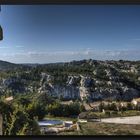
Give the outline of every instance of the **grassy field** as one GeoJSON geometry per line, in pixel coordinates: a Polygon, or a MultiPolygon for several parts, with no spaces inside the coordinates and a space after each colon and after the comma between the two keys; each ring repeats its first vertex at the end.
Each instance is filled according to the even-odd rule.
{"type": "MultiPolygon", "coordinates": [[[[130,124],[118,124],[112,123],[94,122],[88,122],[86,123],[80,123],[80,126],[81,130],[79,131],[67,132],[63,132],[57,134],[59,135],[140,135],[140,125],[130,124]]],[[[110,113],[110,115],[98,112],[89,112],[85,115],[94,116],[101,116],[102,118],[117,117],[135,116],[139,116],[140,115],[140,111],[130,110],[129,111],[119,112],[116,114],[114,111],[110,113]]],[[[58,120],[69,121],[77,121],[77,118],[60,117],[46,116],[46,118],[58,120]]]]}
{"type": "MultiPolygon", "coordinates": [[[[108,118],[117,117],[121,117],[136,116],[140,116],[140,111],[134,110],[130,110],[121,112],[119,111],[120,112],[114,111],[106,111],[106,113],[98,112],[91,112],[93,111],[84,112],[84,117],[85,115],[84,119],[95,117],[108,118]]],[[[50,115],[46,115],[45,118],[45,119],[48,118],[53,120],[57,120],[72,121],[77,121],[77,118],[65,117],[55,117],[50,115]]]]}
{"type": "Polygon", "coordinates": [[[81,114],[81,118],[85,119],[90,118],[98,117],[98,118],[102,117],[100,118],[108,118],[117,117],[121,117],[136,116],[140,116],[140,111],[134,110],[129,110],[125,111],[122,112],[120,110],[119,112],[117,111],[106,111],[105,113],[101,112],[94,112],[90,111],[88,112],[84,112],[81,114]]]}
{"type": "Polygon", "coordinates": [[[58,134],[60,135],[140,135],[140,125],[135,125],[119,124],[110,124],[106,123],[94,122],[89,122],[85,123],[81,123],[80,126],[81,130],[80,131],[68,132],[64,132],[58,134]]]}

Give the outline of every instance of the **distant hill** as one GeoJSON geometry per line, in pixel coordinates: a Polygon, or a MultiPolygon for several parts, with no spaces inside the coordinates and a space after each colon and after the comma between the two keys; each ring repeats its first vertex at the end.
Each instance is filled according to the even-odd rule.
{"type": "Polygon", "coordinates": [[[0,60],[0,70],[6,70],[14,68],[18,66],[17,64],[12,63],[0,60]]]}
{"type": "MultiPolygon", "coordinates": [[[[19,68],[27,68],[32,66],[30,65],[28,65],[24,64],[26,65],[22,64],[17,64],[5,61],[0,60],[0,71],[11,70],[19,68]]],[[[34,65],[34,64],[33,63],[33,65],[34,65]]]]}

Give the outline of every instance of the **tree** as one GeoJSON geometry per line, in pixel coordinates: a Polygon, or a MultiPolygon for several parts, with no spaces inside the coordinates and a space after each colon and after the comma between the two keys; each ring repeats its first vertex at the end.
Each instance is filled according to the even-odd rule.
{"type": "Polygon", "coordinates": [[[66,117],[73,116],[77,116],[81,111],[80,104],[77,102],[72,103],[68,105],[69,104],[63,105],[65,104],[61,104],[58,102],[56,102],[47,106],[47,112],[51,114],[51,115],[58,116],[62,116],[66,117]]]}
{"type": "Polygon", "coordinates": [[[27,133],[28,128],[29,124],[27,123],[25,123],[23,127],[15,134],[18,135],[26,135],[27,133]]]}
{"type": "Polygon", "coordinates": [[[117,111],[118,111],[118,109],[116,103],[112,102],[114,103],[111,103],[110,108],[110,110],[117,111]]]}
{"type": "Polygon", "coordinates": [[[80,112],[85,112],[86,110],[84,105],[82,104],[80,107],[80,112]]]}
{"type": "Polygon", "coordinates": [[[30,99],[24,97],[20,97],[22,98],[19,98],[17,102],[19,102],[17,103],[26,107],[31,103],[30,99]]]}
{"type": "Polygon", "coordinates": [[[3,134],[6,135],[25,135],[29,134],[34,135],[32,134],[36,135],[40,134],[39,126],[38,125],[33,115],[33,118],[30,118],[30,114],[24,109],[22,105],[16,105],[15,103],[13,107],[13,104],[8,105],[7,103],[7,106],[9,106],[13,108],[13,110],[11,112],[7,113],[8,112],[3,112],[3,134]]]}
{"type": "Polygon", "coordinates": [[[101,102],[99,105],[99,109],[101,112],[104,108],[105,110],[105,106],[104,102],[101,102]]]}
{"type": "Polygon", "coordinates": [[[127,110],[133,110],[133,105],[131,103],[127,103],[127,110]]]}
{"type": "Polygon", "coordinates": [[[43,104],[39,104],[37,101],[37,103],[33,103],[29,104],[29,105],[26,110],[27,110],[28,114],[29,114],[29,118],[33,119],[34,117],[38,117],[39,120],[43,119],[45,117],[46,113],[46,109],[44,105],[43,104]]]}
{"type": "Polygon", "coordinates": [[[18,107],[20,108],[15,108],[15,110],[11,113],[9,118],[7,118],[7,122],[4,123],[6,123],[5,132],[6,135],[16,135],[16,133],[17,133],[22,129],[26,122],[27,123],[29,121],[28,114],[24,112],[23,108],[22,108],[18,107]]]}

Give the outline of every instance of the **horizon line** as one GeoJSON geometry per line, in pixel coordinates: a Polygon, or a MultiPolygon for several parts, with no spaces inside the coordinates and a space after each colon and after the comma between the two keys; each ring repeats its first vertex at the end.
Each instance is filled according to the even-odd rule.
{"type": "Polygon", "coordinates": [[[140,58],[139,60],[135,60],[123,59],[117,59],[119,60],[111,59],[102,60],[100,59],[93,59],[89,58],[91,59],[86,59],[74,60],[68,61],[62,62],[64,61],[52,62],[40,63],[36,62],[32,62],[26,63],[27,62],[20,63],[10,62],[12,61],[0,60],[1,61],[6,62],[14,64],[22,64],[20,65],[24,64],[22,65],[27,65],[30,64],[28,65],[33,64],[37,65],[50,64],[63,63],[68,63],[76,61],[86,61],[90,60],[95,61],[104,61],[102,62],[109,61],[126,61],[135,62],[140,61],[140,58]]]}

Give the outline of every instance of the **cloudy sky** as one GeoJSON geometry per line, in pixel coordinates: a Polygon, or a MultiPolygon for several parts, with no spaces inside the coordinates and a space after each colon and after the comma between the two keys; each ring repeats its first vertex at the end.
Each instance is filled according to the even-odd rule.
{"type": "Polygon", "coordinates": [[[140,5],[2,5],[0,15],[0,23],[3,29],[4,35],[4,40],[0,42],[0,60],[10,61],[16,63],[41,63],[60,62],[64,62],[74,60],[89,59],[89,58],[101,60],[107,60],[112,59],[117,60],[121,59],[130,60],[140,60],[140,5]]]}

